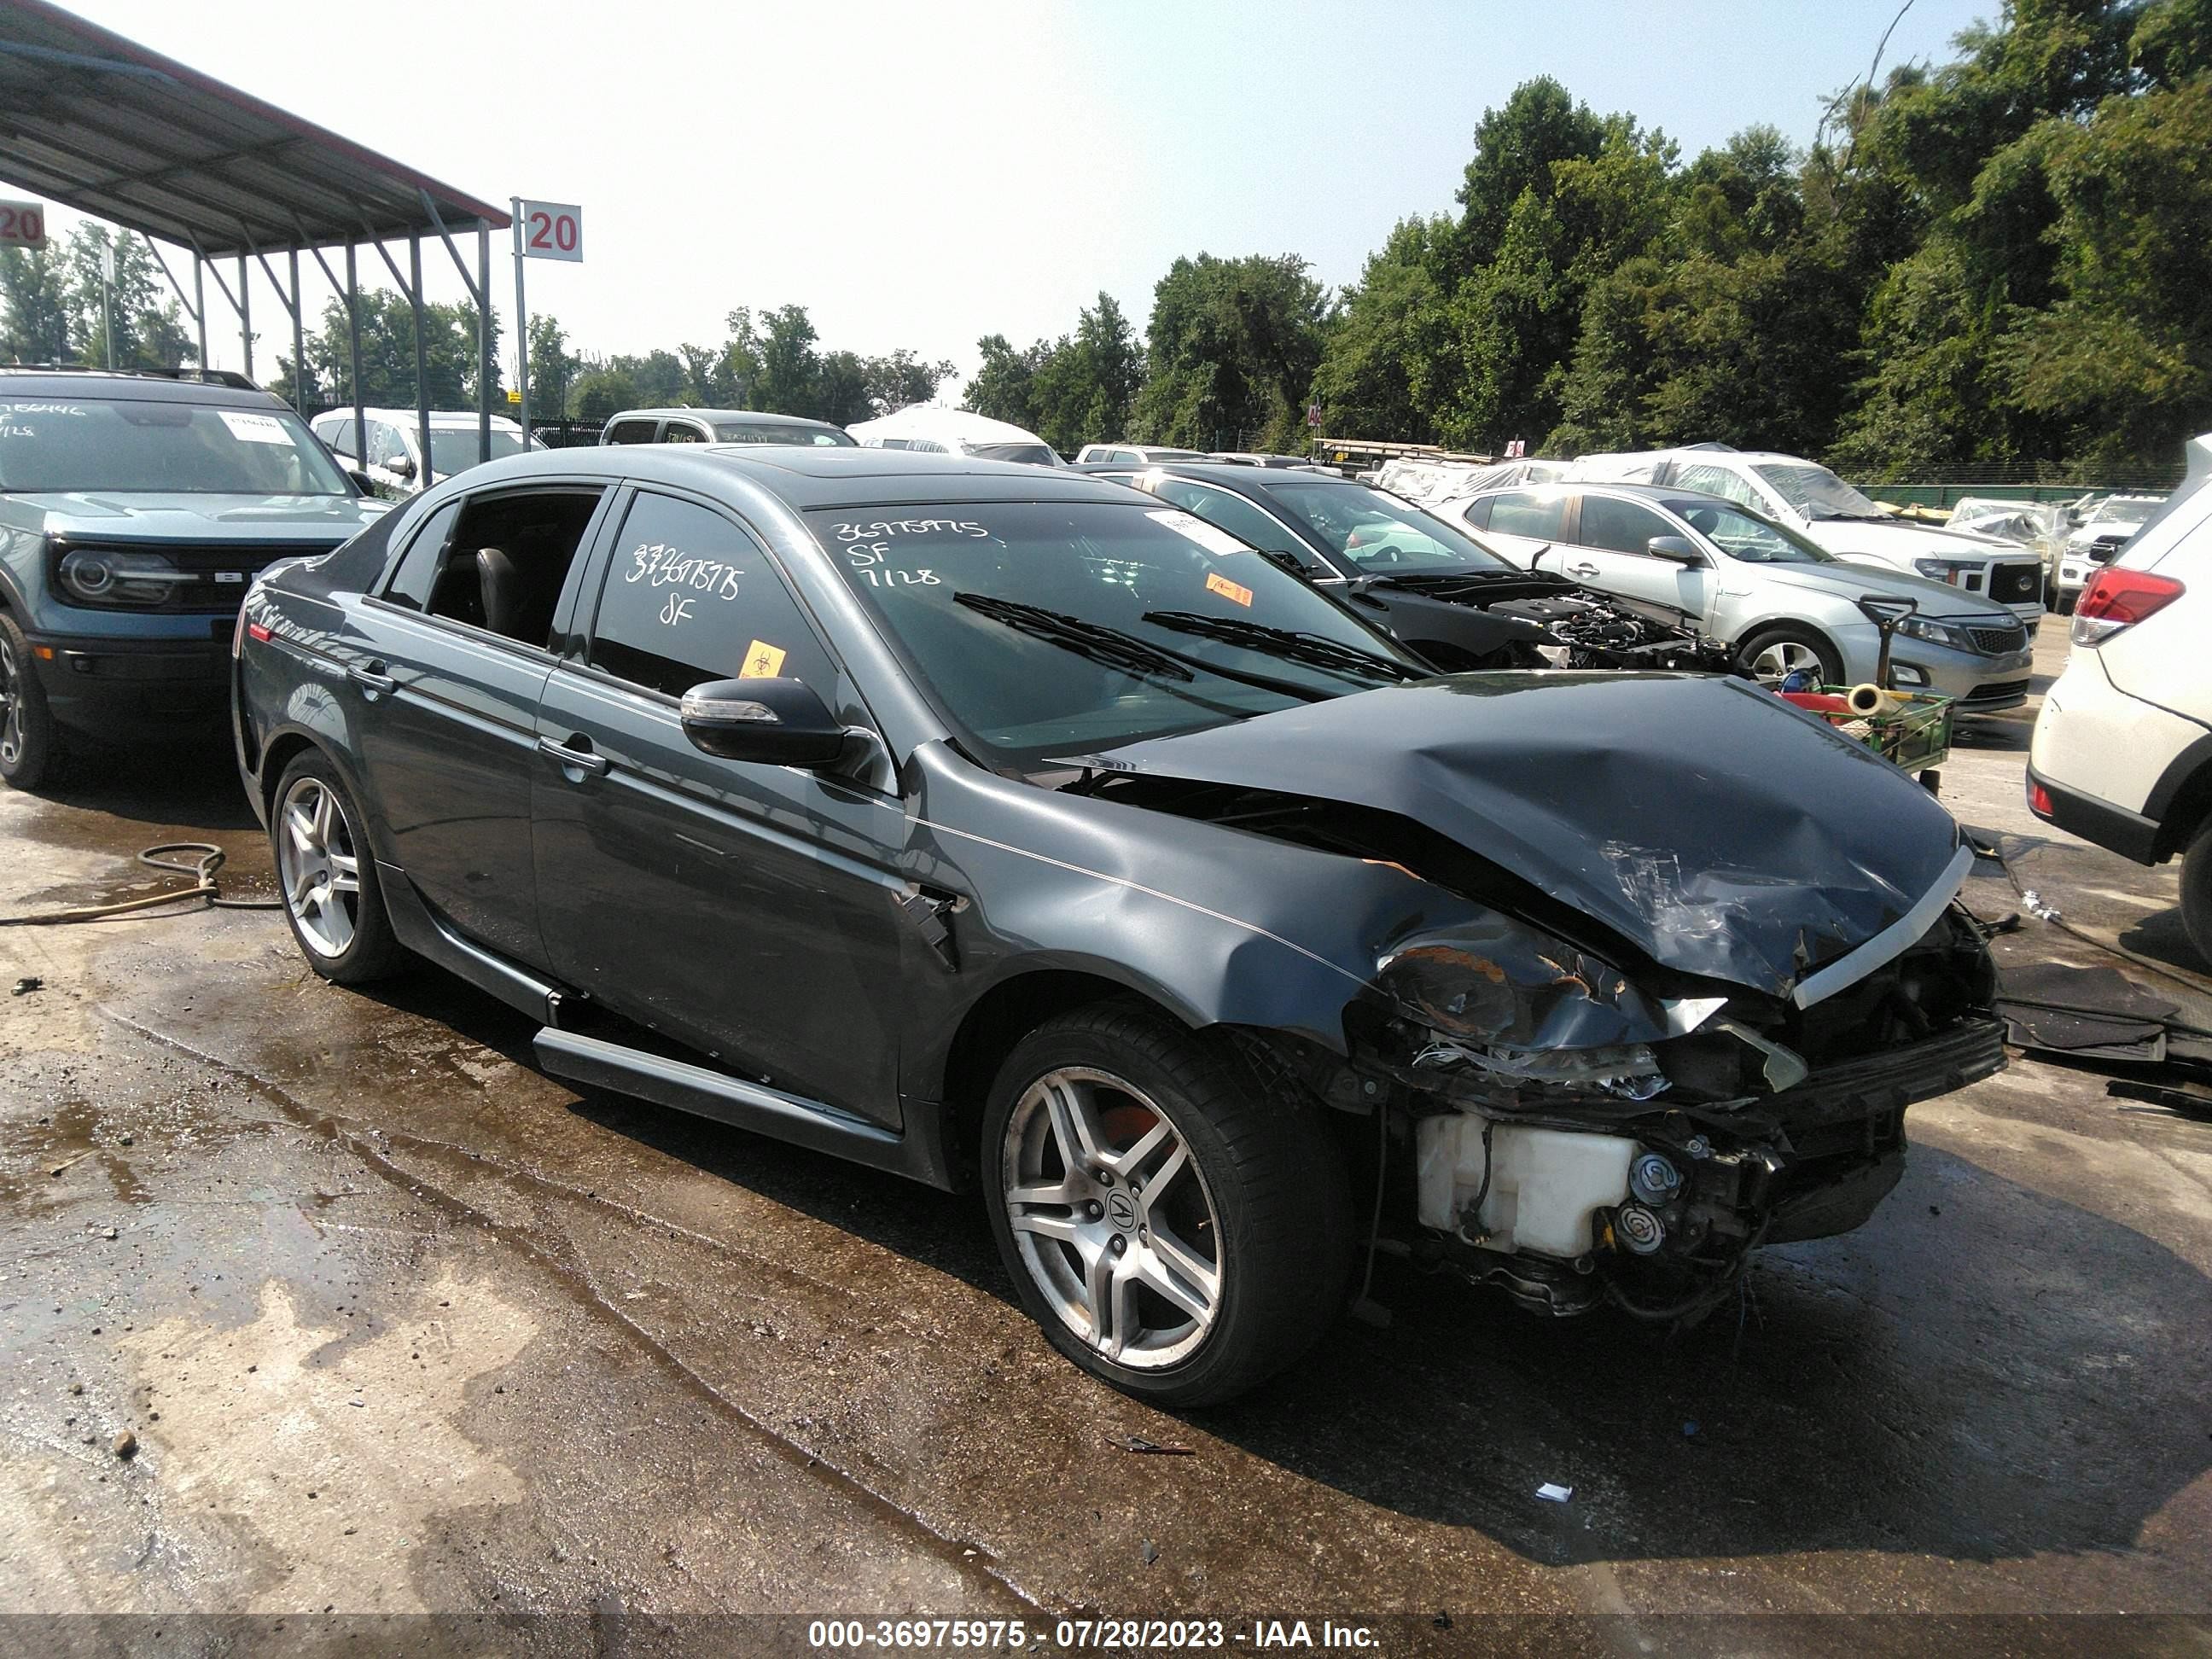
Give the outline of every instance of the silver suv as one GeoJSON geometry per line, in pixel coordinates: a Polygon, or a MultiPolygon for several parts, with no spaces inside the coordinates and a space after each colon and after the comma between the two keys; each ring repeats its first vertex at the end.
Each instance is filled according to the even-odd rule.
{"type": "Polygon", "coordinates": [[[1862,598],[1914,600],[1918,609],[1899,624],[1892,651],[1892,684],[1899,690],[1927,690],[1954,698],[1968,712],[1994,712],[2025,702],[2033,650],[2027,628],[2008,606],[1942,583],[1837,559],[1797,532],[1720,496],[1661,485],[1557,483],[1480,494],[1454,510],[1492,547],[1516,563],[1562,574],[1592,588],[1674,611],[1732,652],[1736,665],[1770,684],[1801,670],[1832,686],[1872,680],[1879,655],[1879,629],[1858,605],[1862,598]]]}

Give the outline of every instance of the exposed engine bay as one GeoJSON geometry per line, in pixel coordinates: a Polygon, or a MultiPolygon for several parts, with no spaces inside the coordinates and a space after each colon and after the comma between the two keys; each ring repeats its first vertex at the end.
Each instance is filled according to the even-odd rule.
{"type": "Polygon", "coordinates": [[[1755,1246],[1844,1233],[1864,1221],[1903,1173],[1905,1109],[2002,1068],[2002,1028],[1989,1012],[1995,980],[1983,937],[1954,905],[1941,909],[1917,941],[1835,993],[1802,1007],[1787,994],[1667,967],[1627,939],[1435,831],[1397,813],[1271,791],[1103,773],[1076,787],[1105,796],[1382,863],[1488,908],[1483,919],[1391,942],[1377,957],[1375,997],[1346,1011],[1348,1058],[1274,1034],[1249,1036],[1279,1079],[1348,1113],[1382,1112],[1379,1184],[1387,1247],[1502,1287],[1536,1311],[1571,1316],[1610,1303],[1640,1318],[1698,1318],[1731,1294],[1755,1246]]]}
{"type": "Polygon", "coordinates": [[[1376,584],[1530,624],[1540,635],[1519,650],[1515,665],[1583,669],[1670,669],[1723,672],[1729,666],[1728,652],[1686,627],[1686,618],[1579,586],[1566,578],[1538,571],[1498,571],[1437,574],[1388,574],[1374,579],[1376,584]]]}

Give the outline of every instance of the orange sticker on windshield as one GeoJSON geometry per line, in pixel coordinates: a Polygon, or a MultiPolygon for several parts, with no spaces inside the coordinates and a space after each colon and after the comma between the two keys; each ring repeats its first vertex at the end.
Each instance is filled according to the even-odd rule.
{"type": "Polygon", "coordinates": [[[1254,599],[1253,590],[1215,573],[1209,573],[1206,578],[1205,586],[1207,590],[1218,594],[1242,606],[1250,607],[1254,599]]]}
{"type": "Polygon", "coordinates": [[[787,654],[786,650],[755,639],[750,643],[738,678],[744,679],[775,678],[779,675],[787,654]]]}

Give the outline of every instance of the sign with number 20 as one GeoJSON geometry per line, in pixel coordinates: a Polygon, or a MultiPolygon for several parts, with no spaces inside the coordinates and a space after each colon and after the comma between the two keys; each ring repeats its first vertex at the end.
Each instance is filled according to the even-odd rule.
{"type": "Polygon", "coordinates": [[[520,204],[522,252],[526,257],[580,262],[582,258],[580,205],[526,201],[520,204]]]}

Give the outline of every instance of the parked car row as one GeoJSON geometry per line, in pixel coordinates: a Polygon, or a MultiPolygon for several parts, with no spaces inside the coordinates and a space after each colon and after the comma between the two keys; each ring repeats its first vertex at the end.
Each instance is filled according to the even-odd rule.
{"type": "MultiPolygon", "coordinates": [[[[930,410],[860,435],[797,422],[764,439],[745,411],[625,410],[635,441],[507,456],[381,504],[276,400],[244,386],[161,377],[0,375],[0,770],[33,785],[76,732],[229,710],[240,776],[270,834],[289,928],[315,972],[352,984],[428,959],[531,1013],[542,1067],[949,1188],[978,1188],[1022,1302],[1067,1356],[1117,1387],[1171,1404],[1225,1399],[1294,1361],[1337,1314],[1369,1240],[1559,1316],[1610,1304],[1656,1321],[1691,1316],[1732,1295],[1754,1249],[1859,1225],[1902,1172],[1905,1109],[2002,1066],[1986,945],[1951,904],[1973,857],[1948,815],[1902,772],[1751,682],[1871,672],[1870,596],[1905,600],[1892,672],[1984,708],[2017,700],[2026,636],[2014,610],[1970,586],[1844,562],[1791,524],[1680,481],[1571,480],[1492,487],[1440,514],[1342,477],[1209,458],[1021,465],[977,454],[999,435],[930,410]]],[[[2127,835],[2136,856],[2167,856],[2212,821],[2212,741],[2203,715],[2164,706],[2145,666],[2179,639],[2181,510],[2099,576],[2077,621],[2120,717],[2179,746],[2141,801],[2078,742],[2038,730],[2036,810],[2127,835]]]]}

